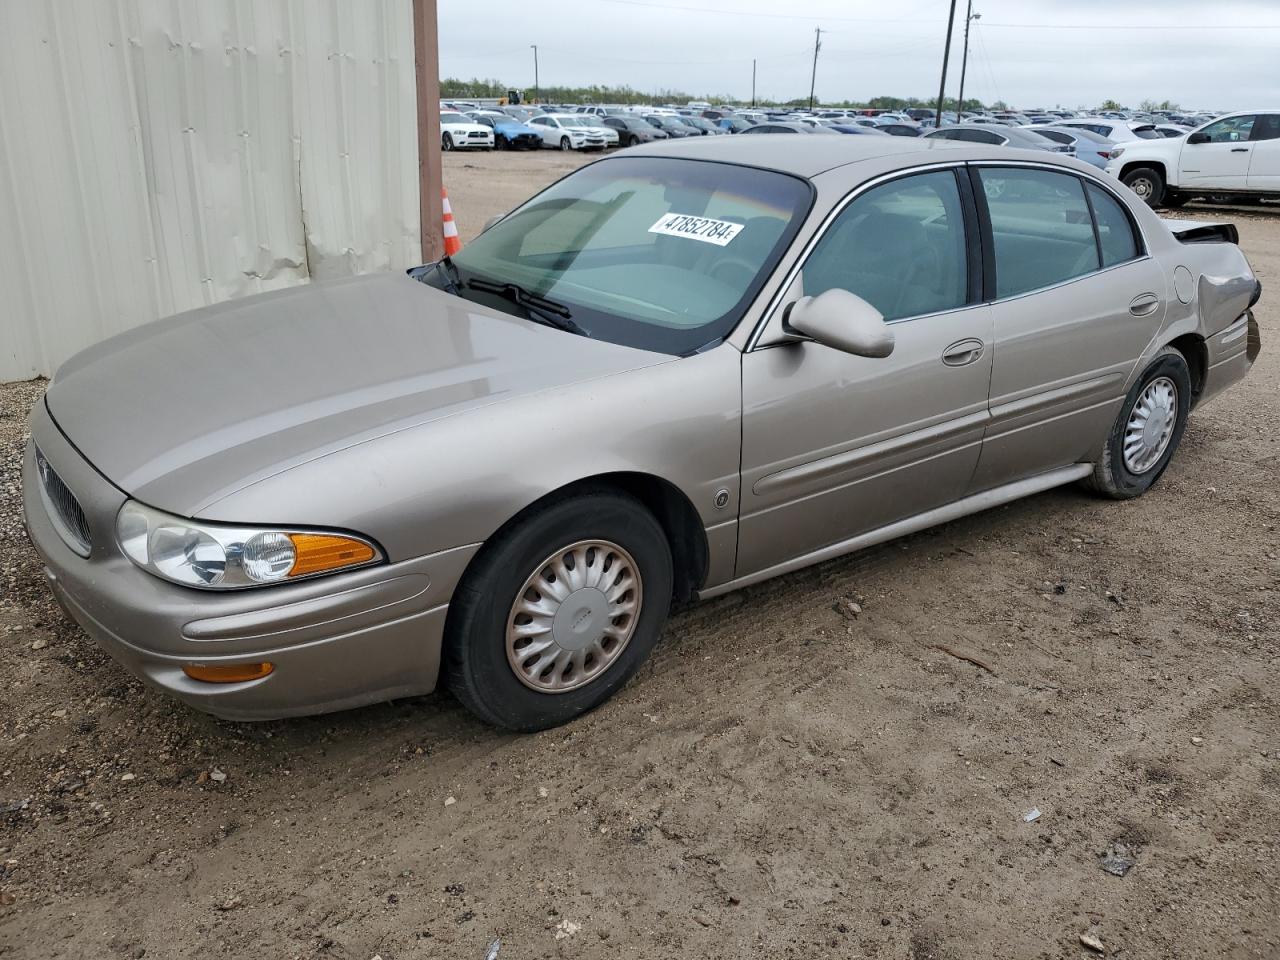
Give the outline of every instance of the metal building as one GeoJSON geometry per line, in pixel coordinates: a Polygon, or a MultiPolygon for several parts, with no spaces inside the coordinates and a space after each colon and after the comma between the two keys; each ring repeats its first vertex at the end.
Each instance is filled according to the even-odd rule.
{"type": "Polygon", "coordinates": [[[412,0],[95,0],[0,0],[0,382],[51,374],[62,361],[90,343],[150,320],[212,302],[325,277],[400,268],[420,262],[418,165],[412,0]]]}

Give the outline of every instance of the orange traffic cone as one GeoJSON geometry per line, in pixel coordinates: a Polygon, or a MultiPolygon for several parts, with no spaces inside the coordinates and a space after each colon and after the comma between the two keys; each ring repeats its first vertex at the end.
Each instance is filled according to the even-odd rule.
{"type": "Polygon", "coordinates": [[[453,215],[447,192],[442,186],[441,190],[443,215],[443,235],[445,256],[455,256],[462,248],[458,230],[453,215]]]}

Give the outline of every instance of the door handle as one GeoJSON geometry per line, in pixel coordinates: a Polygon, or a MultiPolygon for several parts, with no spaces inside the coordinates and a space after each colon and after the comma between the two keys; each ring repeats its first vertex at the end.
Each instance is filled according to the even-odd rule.
{"type": "Polygon", "coordinates": [[[1246,147],[1235,147],[1237,148],[1232,148],[1230,152],[1237,153],[1247,153],[1250,149],[1246,147]]]}
{"type": "Polygon", "coordinates": [[[1133,316],[1140,317],[1149,315],[1155,311],[1159,306],[1161,301],[1158,296],[1152,293],[1147,293],[1136,297],[1132,300],[1129,306],[1129,311],[1133,316]]]}
{"type": "Polygon", "coordinates": [[[985,347],[983,341],[975,338],[968,338],[952,344],[945,349],[942,355],[942,362],[949,366],[962,366],[975,362],[983,355],[985,347]]]}

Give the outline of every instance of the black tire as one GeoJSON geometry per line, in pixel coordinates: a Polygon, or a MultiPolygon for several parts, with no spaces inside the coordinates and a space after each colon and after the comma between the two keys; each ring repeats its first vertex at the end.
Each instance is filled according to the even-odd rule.
{"type": "Polygon", "coordinates": [[[1107,437],[1092,475],[1082,482],[1093,492],[1115,499],[1131,499],[1142,495],[1157,481],[1169,464],[1180,442],[1190,408],[1191,388],[1190,372],[1184,354],[1173,348],[1167,347],[1158,353],[1132,387],[1107,437]],[[1139,473],[1132,472],[1126,464],[1123,451],[1125,429],[1135,405],[1149,383],[1161,377],[1166,377],[1172,381],[1176,390],[1176,420],[1166,448],[1154,464],[1139,473]]]}
{"type": "Polygon", "coordinates": [[[638,145],[640,141],[637,135],[632,135],[628,137],[625,146],[632,147],[638,145]]]}
{"type": "Polygon", "coordinates": [[[562,151],[568,151],[572,149],[572,145],[569,136],[563,136],[560,141],[559,148],[562,151]]]}
{"type": "Polygon", "coordinates": [[[530,732],[560,725],[604,702],[625,685],[657,643],[669,611],[673,581],[670,546],[658,521],[640,502],[629,496],[611,491],[590,491],[552,502],[505,528],[483,547],[466,572],[450,603],[443,660],[446,683],[457,698],[475,715],[491,725],[516,732],[530,732]],[[574,689],[558,693],[540,692],[521,682],[507,658],[507,622],[518,593],[547,557],[579,541],[597,539],[617,544],[631,555],[640,575],[642,599],[633,634],[615,659],[595,678],[574,689]]]}
{"type": "Polygon", "coordinates": [[[1148,167],[1137,167],[1125,173],[1122,177],[1122,182],[1150,207],[1154,208],[1159,206],[1163,200],[1165,192],[1165,183],[1162,175],[1158,170],[1148,167]]]}
{"type": "Polygon", "coordinates": [[[454,142],[452,136],[448,133],[444,133],[442,139],[442,151],[452,151],[454,148],[454,142]]]}

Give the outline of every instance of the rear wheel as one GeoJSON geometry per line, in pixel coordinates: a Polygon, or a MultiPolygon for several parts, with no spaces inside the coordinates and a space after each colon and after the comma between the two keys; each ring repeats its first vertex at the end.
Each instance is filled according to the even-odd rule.
{"type": "Polygon", "coordinates": [[[1155,357],[1131,389],[1105,442],[1092,476],[1083,481],[1093,491],[1115,499],[1130,499],[1141,495],[1154,484],[1167,467],[1181,439],[1190,407],[1191,387],[1189,368],[1183,355],[1176,349],[1167,347],[1155,357]]]}
{"type": "Polygon", "coordinates": [[[1138,167],[1129,171],[1122,176],[1122,182],[1127,186],[1141,199],[1151,207],[1157,207],[1162,201],[1165,191],[1165,186],[1163,178],[1159,171],[1153,168],[1145,167],[1138,167]]]}
{"type": "Polygon", "coordinates": [[[601,491],[551,503],[499,534],[484,547],[459,585],[450,607],[445,654],[446,680],[462,704],[488,723],[513,731],[532,731],[559,725],[603,703],[627,682],[654,647],[667,616],[672,593],[672,558],[663,530],[653,515],[632,497],[601,491]]]}

